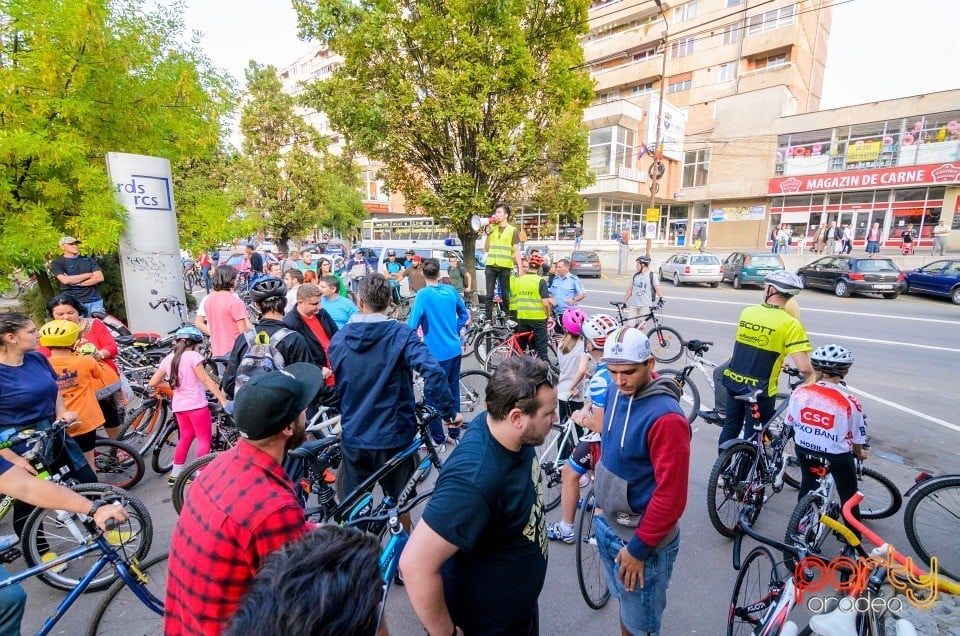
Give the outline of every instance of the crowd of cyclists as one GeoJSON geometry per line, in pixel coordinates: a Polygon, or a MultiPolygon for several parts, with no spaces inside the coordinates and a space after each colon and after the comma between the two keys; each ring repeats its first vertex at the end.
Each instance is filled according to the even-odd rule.
{"type": "MultiPolygon", "coordinates": [[[[338,273],[327,258],[314,261],[309,253],[268,264],[251,246],[246,288],[253,311],[237,293],[238,270],[205,262],[211,281],[193,326],[181,326],[146,386],[172,391],[172,410],[180,429],[169,484],[181,474],[194,441],[197,458],[211,451],[211,406],[231,411],[243,441],[217,458],[195,479],[171,545],[165,633],[246,633],[305,629],[314,633],[370,633],[379,587],[375,542],[329,528],[311,529],[284,468],[284,453],[304,442],[306,416],[324,405],[341,411],[339,493],[348,493],[413,440],[415,417],[414,371],[422,378],[424,398],[441,416],[432,433],[457,468],[441,471],[436,500],[411,538],[411,551],[446,554],[435,572],[422,570],[429,557],[401,561],[415,612],[431,633],[538,633],[536,601],[545,573],[547,539],[571,545],[581,489],[593,482],[601,516],[594,531],[609,585],[619,604],[623,633],[659,634],[669,581],[680,545],[679,521],[687,502],[691,429],[679,405],[680,390],[672,379],[660,376],[642,323],[664,300],[649,254],[640,256],[624,297],[630,309],[622,320],[602,312],[589,315],[579,306],[587,294],[562,258],[545,278],[540,255],[522,256],[508,206],[498,203],[484,240],[487,253],[485,319],[492,320],[499,299],[520,331],[532,332],[535,357],[548,361],[552,325],[560,335],[556,367],[512,361],[495,371],[486,392],[487,411],[466,426],[459,412],[460,337],[471,316],[462,297],[474,290],[469,273],[442,280],[439,261],[410,254],[403,264],[389,252],[382,273],[374,271],[358,251],[338,273]],[[590,431],[570,453],[563,472],[560,520],[548,525],[535,501],[539,487],[535,448],[558,416],[590,431]],[[472,574],[492,583],[512,565],[473,558],[484,544],[543,547],[543,567],[534,553],[516,552],[533,563],[536,593],[519,600],[468,585],[472,574]],[[477,469],[496,467],[529,478],[503,504],[521,514],[494,516],[470,530],[450,517],[452,501],[482,501],[487,476],[477,469]],[[406,323],[388,317],[405,277],[416,297],[406,323]],[[291,572],[316,567],[312,582],[288,596],[291,572]],[[486,464],[480,448],[508,448],[501,464],[486,464]],[[509,379],[521,391],[507,400],[509,379]],[[491,622],[491,611],[511,619],[491,622]]],[[[742,310],[732,355],[719,377],[727,393],[718,449],[753,432],[744,396],[753,396],[765,422],[775,411],[779,372],[788,359],[807,379],[791,396],[785,422],[793,428],[802,478],[800,497],[817,487],[814,468],[829,464],[842,502],[856,494],[856,460],[865,460],[866,420],[862,406],[842,384],[853,363],[853,352],[834,343],[813,349],[799,319],[784,309],[804,287],[796,275],[781,270],[766,277],[762,302],[742,310]]],[[[59,294],[46,304],[50,321],[40,326],[20,314],[0,314],[0,428],[10,432],[47,427],[56,419],[75,422],[54,460],[83,484],[97,481],[91,443],[100,428],[114,438],[125,414],[126,377],[115,361],[119,347],[109,328],[71,294],[59,294]]],[[[13,528],[18,535],[32,504],[92,515],[98,525],[125,518],[123,508],[85,499],[54,483],[29,477],[35,472],[15,448],[0,451],[0,490],[17,498],[13,528]]],[[[0,633],[18,633],[23,593],[8,587],[0,596],[0,633]]],[[[384,496],[396,501],[417,465],[413,459],[380,483],[384,496]]],[[[17,543],[13,536],[0,539],[0,549],[17,543]]]]}

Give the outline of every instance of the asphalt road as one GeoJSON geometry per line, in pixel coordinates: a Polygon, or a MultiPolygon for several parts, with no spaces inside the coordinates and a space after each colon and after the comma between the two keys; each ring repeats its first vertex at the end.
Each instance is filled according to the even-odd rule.
{"type": "MultiPolygon", "coordinates": [[[[886,474],[905,492],[921,467],[936,472],[960,472],[960,395],[955,378],[960,366],[960,309],[946,301],[906,296],[894,301],[861,297],[841,299],[822,292],[811,291],[801,294],[802,320],[815,346],[835,342],[852,349],[857,359],[848,382],[859,394],[867,414],[872,447],[870,466],[886,474]]],[[[736,574],[731,565],[731,541],[716,534],[706,515],[706,480],[715,457],[718,428],[699,421],[694,424],[693,453],[687,505],[682,524],[682,545],[674,573],[662,630],[662,635],[701,634],[714,635],[724,633],[727,607],[736,574]]],[[[666,299],[665,323],[678,329],[686,339],[697,338],[715,342],[707,357],[720,362],[730,355],[736,319],[743,307],[763,299],[758,289],[732,290],[726,284],[718,289],[697,286],[676,288],[668,284],[664,288],[666,299]]],[[[619,634],[616,600],[600,611],[590,610],[579,596],[573,546],[553,543],[551,547],[547,579],[540,601],[542,633],[619,634]]],[[[154,552],[165,549],[176,520],[165,477],[150,475],[133,491],[152,509],[155,531],[154,552]]],[[[33,580],[25,584],[29,597],[23,632],[32,634],[64,595],[33,580]]],[[[779,539],[795,502],[795,492],[787,489],[770,499],[756,528],[779,539]]],[[[584,281],[589,294],[583,304],[589,313],[611,309],[609,301],[622,299],[627,277],[584,281]]],[[[388,621],[393,634],[422,634],[402,588],[393,587],[388,605],[388,621]]],[[[84,629],[99,594],[92,594],[76,605],[53,633],[74,634],[84,629]]],[[[902,511],[889,519],[869,524],[899,549],[909,552],[902,525],[902,511]]],[[[711,402],[705,382],[697,380],[708,406],[711,402]]],[[[547,521],[557,520],[560,511],[551,512],[547,521]]],[[[22,561],[9,566],[13,571],[22,567],[22,561]]],[[[506,575],[502,584],[511,585],[511,577],[506,575]]],[[[0,532],[10,532],[8,520],[0,532]]]]}

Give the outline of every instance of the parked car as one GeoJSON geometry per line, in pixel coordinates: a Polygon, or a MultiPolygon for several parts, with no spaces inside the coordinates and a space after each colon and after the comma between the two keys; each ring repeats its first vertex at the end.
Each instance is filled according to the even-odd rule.
{"type": "Polygon", "coordinates": [[[834,255],[820,258],[800,268],[797,272],[804,282],[805,287],[832,290],[837,296],[848,297],[853,293],[879,293],[888,299],[895,299],[906,289],[905,276],[891,259],[856,257],[845,255],[834,255]]]}
{"type": "Polygon", "coordinates": [[[925,294],[949,297],[954,304],[960,305],[960,260],[950,259],[935,261],[924,266],[904,273],[906,286],[905,292],[915,294],[925,294]]]}
{"type": "Polygon", "coordinates": [[[723,278],[723,266],[717,256],[709,253],[678,253],[673,255],[659,267],[659,276],[661,280],[671,280],[676,287],[686,283],[707,283],[712,287],[717,287],[723,278]]]}
{"type": "Polygon", "coordinates": [[[547,245],[531,244],[528,242],[523,250],[522,255],[528,258],[533,250],[537,250],[544,260],[544,265],[549,266],[554,260],[554,256],[547,245]]]}
{"type": "Polygon", "coordinates": [[[598,278],[602,275],[602,267],[597,253],[592,251],[574,251],[571,256],[570,261],[570,272],[578,276],[583,277],[590,276],[598,278]]]}
{"type": "Polygon", "coordinates": [[[785,269],[783,261],[779,255],[768,252],[751,253],[733,252],[723,262],[723,281],[729,280],[735,289],[739,289],[744,285],[762,285],[766,276],[773,271],[785,269]]]}

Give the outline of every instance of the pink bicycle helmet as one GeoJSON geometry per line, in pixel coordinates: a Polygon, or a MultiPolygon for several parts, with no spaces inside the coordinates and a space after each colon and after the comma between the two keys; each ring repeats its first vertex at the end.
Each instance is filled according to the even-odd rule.
{"type": "Polygon", "coordinates": [[[569,333],[573,335],[579,335],[581,332],[581,327],[587,317],[585,313],[578,307],[570,307],[563,313],[561,321],[564,329],[569,333]]]}

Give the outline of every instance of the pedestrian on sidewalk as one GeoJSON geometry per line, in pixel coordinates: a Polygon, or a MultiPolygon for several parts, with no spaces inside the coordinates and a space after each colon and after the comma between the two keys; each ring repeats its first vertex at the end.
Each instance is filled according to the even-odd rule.
{"type": "Polygon", "coordinates": [[[943,256],[944,254],[946,237],[949,233],[949,231],[944,220],[940,218],[940,220],[933,230],[933,244],[932,255],[938,255],[943,256]]]}

